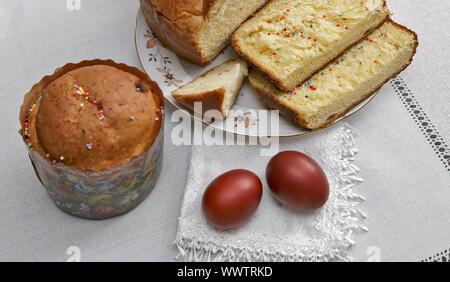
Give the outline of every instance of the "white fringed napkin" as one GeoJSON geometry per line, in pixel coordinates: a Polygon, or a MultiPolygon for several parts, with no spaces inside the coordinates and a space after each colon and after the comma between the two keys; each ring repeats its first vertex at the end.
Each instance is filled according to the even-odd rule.
{"type": "Polygon", "coordinates": [[[346,250],[354,244],[355,231],[368,231],[358,223],[365,215],[357,207],[364,199],[352,191],[355,184],[362,181],[358,176],[359,170],[353,163],[357,151],[354,146],[356,130],[347,125],[334,127],[306,139],[312,141],[305,145],[300,138],[281,141],[280,151],[293,150],[305,152],[319,162],[326,172],[330,185],[330,199],[322,209],[314,213],[300,213],[281,206],[272,196],[265,180],[265,168],[270,158],[260,156],[260,146],[192,146],[190,166],[187,178],[187,184],[180,217],[176,244],[180,253],[178,259],[189,261],[314,261],[349,260],[346,250]],[[258,210],[247,224],[235,230],[224,232],[216,230],[208,225],[201,210],[201,202],[204,190],[215,177],[229,170],[239,168],[248,169],[259,175],[264,185],[264,194],[258,210]]]}

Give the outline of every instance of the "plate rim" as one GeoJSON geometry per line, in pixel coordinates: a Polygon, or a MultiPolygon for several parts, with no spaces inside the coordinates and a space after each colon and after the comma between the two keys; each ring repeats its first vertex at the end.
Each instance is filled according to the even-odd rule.
{"type": "MultiPolygon", "coordinates": [[[[294,134],[280,135],[274,136],[272,135],[264,136],[248,134],[239,133],[239,132],[230,131],[224,128],[220,128],[204,121],[204,120],[199,118],[187,110],[180,107],[174,103],[164,96],[165,100],[174,107],[179,110],[184,114],[190,117],[192,120],[200,122],[205,126],[209,126],[213,128],[230,134],[242,136],[246,137],[259,138],[272,138],[276,137],[281,138],[285,138],[302,136],[321,131],[332,127],[337,124],[338,124],[351,117],[366,107],[380,92],[383,86],[375,92],[369,97],[360,103],[356,106],[351,109],[353,109],[358,106],[361,106],[351,113],[347,114],[336,120],[332,123],[325,127],[306,131],[294,134]]],[[[151,78],[151,77],[144,66],[139,52],[137,41],[137,33],[138,27],[139,17],[142,12],[142,8],[140,5],[136,14],[136,20],[134,34],[134,43],[137,56],[140,65],[142,70],[151,78]]]]}

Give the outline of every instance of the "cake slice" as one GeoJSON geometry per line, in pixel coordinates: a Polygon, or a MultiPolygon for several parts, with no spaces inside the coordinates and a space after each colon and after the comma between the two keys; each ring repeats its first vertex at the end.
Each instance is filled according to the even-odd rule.
{"type": "Polygon", "coordinates": [[[355,106],[370,96],[380,88],[390,79],[402,71],[410,64],[418,46],[417,34],[407,28],[388,20],[370,35],[347,51],[340,57],[318,72],[301,86],[290,92],[279,91],[260,71],[252,71],[249,76],[250,83],[258,92],[262,101],[270,108],[280,110],[280,113],[300,126],[310,129],[325,127],[344,115],[355,106]]]}
{"type": "Polygon", "coordinates": [[[172,92],[173,97],[180,103],[193,110],[194,110],[194,102],[202,102],[202,114],[209,110],[217,110],[221,112],[223,120],[225,119],[229,111],[236,101],[244,80],[248,74],[248,65],[243,59],[235,59],[226,62],[219,66],[214,68],[202,75],[198,77],[188,84],[183,86],[172,92]]]}
{"type": "Polygon", "coordinates": [[[316,0],[273,0],[264,6],[255,16],[240,26],[232,36],[232,44],[237,53],[252,64],[271,79],[277,88],[286,91],[292,90],[355,43],[381,25],[390,16],[384,0],[342,0],[338,1],[316,0]]]}

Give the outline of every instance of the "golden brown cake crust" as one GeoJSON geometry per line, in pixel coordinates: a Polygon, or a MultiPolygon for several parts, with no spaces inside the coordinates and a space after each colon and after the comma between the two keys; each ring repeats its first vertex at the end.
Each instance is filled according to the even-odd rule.
{"type": "Polygon", "coordinates": [[[199,65],[205,65],[209,64],[205,56],[201,51],[197,42],[196,37],[206,20],[211,6],[218,0],[140,0],[143,13],[150,28],[163,43],[171,48],[179,55],[199,65]]]}
{"type": "MultiPolygon", "coordinates": [[[[92,65],[85,62],[77,69],[74,64],[69,67],[70,71],[64,71],[67,67],[57,70],[58,75],[45,78],[26,95],[21,110],[21,121],[23,125],[26,121],[26,115],[31,103],[38,98],[37,95],[42,95],[40,102],[31,114],[28,126],[28,130],[31,134],[33,149],[40,153],[46,160],[60,162],[80,170],[98,170],[110,168],[126,163],[134,157],[138,156],[151,147],[161,128],[164,102],[162,98],[162,93],[158,86],[144,75],[137,77],[138,69],[131,68],[126,71],[116,68],[112,61],[102,61],[108,63],[92,65]],[[133,69],[133,74],[127,71],[133,69]]],[[[24,127],[21,132],[25,140],[24,127]]]]}
{"type": "MultiPolygon", "coordinates": [[[[196,95],[181,95],[173,94],[173,97],[182,104],[193,111],[194,111],[194,107],[196,102],[202,102],[202,114],[204,114],[210,110],[216,110],[220,111],[223,103],[226,91],[224,87],[206,92],[200,93],[196,95]]],[[[225,118],[225,113],[222,112],[222,117],[225,118]]]]}

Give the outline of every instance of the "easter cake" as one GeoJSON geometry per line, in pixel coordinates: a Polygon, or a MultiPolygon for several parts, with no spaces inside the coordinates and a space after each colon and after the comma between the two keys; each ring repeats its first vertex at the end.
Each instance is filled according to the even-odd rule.
{"type": "Polygon", "coordinates": [[[381,87],[390,79],[406,68],[410,64],[418,46],[417,35],[412,31],[392,21],[388,20],[371,34],[347,51],[341,56],[319,71],[301,86],[289,92],[279,90],[261,72],[254,70],[250,73],[249,78],[251,85],[257,90],[262,101],[270,108],[280,110],[281,114],[290,119],[302,127],[310,129],[325,127],[342,116],[381,87]]]}
{"type": "Polygon", "coordinates": [[[244,81],[248,74],[248,65],[243,59],[235,59],[226,62],[219,66],[214,68],[202,75],[198,77],[188,84],[183,86],[172,92],[173,97],[178,101],[189,108],[195,111],[194,102],[202,102],[202,114],[210,110],[219,110],[223,119],[225,119],[229,111],[234,104],[244,81]]]}
{"type": "Polygon", "coordinates": [[[338,1],[316,0],[304,0],[300,1],[286,0],[273,0],[266,4],[258,13],[240,26],[232,36],[232,44],[237,53],[252,64],[271,79],[276,87],[284,91],[290,91],[299,85],[322,67],[338,56],[351,46],[383,23],[390,16],[384,0],[344,0],[338,1]]]}
{"type": "Polygon", "coordinates": [[[163,0],[141,0],[141,5],[143,13],[148,24],[151,29],[164,44],[169,47],[180,56],[200,65],[207,65],[228,45],[231,35],[237,27],[264,4],[267,0],[175,0],[171,1],[163,0]]]}
{"type": "Polygon", "coordinates": [[[159,86],[138,69],[109,61],[94,60],[68,65],[58,69],[53,75],[45,77],[26,94],[21,108],[20,119],[22,126],[20,133],[28,149],[29,155],[37,176],[57,205],[70,214],[92,219],[103,219],[127,212],[143,201],[153,188],[159,175],[162,159],[164,98],[159,86]]]}

